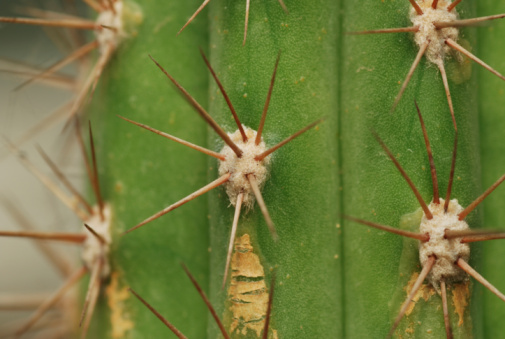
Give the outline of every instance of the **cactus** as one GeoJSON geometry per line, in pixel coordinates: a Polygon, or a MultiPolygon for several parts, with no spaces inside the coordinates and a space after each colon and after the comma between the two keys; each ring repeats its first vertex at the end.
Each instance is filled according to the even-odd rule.
{"type": "MultiPolygon", "coordinates": [[[[418,201],[375,139],[370,128],[384,141],[412,179],[426,204],[434,196],[426,148],[414,104],[417,100],[430,138],[442,198],[448,185],[455,131],[439,71],[422,58],[393,114],[389,112],[418,50],[409,32],[371,37],[344,34],[352,31],[409,26],[409,1],[299,1],[253,1],[248,16],[247,41],[244,35],[246,1],[213,0],[177,37],[176,33],[202,3],[193,1],[139,2],[143,20],[132,37],[123,40],[105,68],[85,117],[93,122],[99,174],[103,196],[112,209],[111,275],[101,283],[100,297],[91,322],[89,337],[135,338],[168,336],[170,331],[127,289],[132,288],[189,338],[219,337],[221,332],[179,264],[183,261],[207,294],[232,337],[259,337],[263,331],[273,270],[277,271],[268,338],[385,337],[407,295],[405,286],[421,271],[416,241],[362,227],[341,216],[364,219],[418,232],[421,215],[418,201]],[[274,240],[257,202],[240,215],[229,276],[223,276],[234,210],[225,189],[219,187],[131,233],[123,233],[143,220],[219,177],[218,161],[121,120],[117,114],[217,152],[225,145],[150,59],[149,54],[230,134],[238,129],[227,105],[200,55],[197,48],[202,47],[244,126],[256,129],[260,123],[276,59],[280,55],[262,138],[269,148],[318,118],[326,121],[275,152],[270,160],[268,177],[261,192],[279,238],[274,240]],[[253,306],[241,308],[244,299],[253,306]]],[[[505,171],[497,162],[503,152],[498,137],[504,84],[463,57],[445,61],[459,137],[452,197],[466,207],[505,171]]],[[[505,306],[476,284],[448,286],[450,323],[455,337],[497,337],[501,331],[500,316],[505,306]]],[[[445,337],[441,300],[435,288],[424,284],[415,304],[395,332],[399,337],[445,337]]],[[[497,43],[504,24],[495,22],[490,28],[463,27],[458,44],[478,50],[474,53],[499,70],[505,70],[497,43]]],[[[503,292],[505,281],[494,258],[501,256],[499,243],[472,246],[471,265],[503,292]]],[[[498,190],[467,218],[471,228],[500,226],[502,191],[498,190]]],[[[505,12],[504,6],[488,0],[476,4],[466,0],[456,7],[463,18],[505,12]]]]}

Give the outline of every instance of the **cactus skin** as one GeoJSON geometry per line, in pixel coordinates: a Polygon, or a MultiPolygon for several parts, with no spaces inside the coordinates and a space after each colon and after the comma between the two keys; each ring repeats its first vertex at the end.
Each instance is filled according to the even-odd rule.
{"type": "MultiPolygon", "coordinates": [[[[344,213],[399,226],[401,217],[419,208],[409,188],[369,134],[369,126],[373,126],[400,160],[428,203],[432,195],[425,149],[413,104],[414,97],[421,107],[435,156],[441,194],[445,193],[452,151],[453,131],[441,80],[437,71],[422,61],[394,115],[388,114],[393,99],[417,51],[408,33],[375,37],[339,37],[338,14],[340,3],[304,4],[300,1],[289,3],[290,15],[286,16],[275,3],[256,4],[251,8],[248,42],[241,47],[245,3],[215,0],[210,6],[210,59],[245,125],[256,128],[263,106],[277,50],[282,49],[282,56],[265,129],[265,140],[279,141],[312,120],[323,115],[330,115],[324,125],[295,141],[276,155],[272,167],[272,176],[263,193],[281,238],[279,243],[273,243],[258,208],[241,218],[239,234],[250,234],[256,252],[262,260],[269,280],[268,268],[278,265],[278,282],[272,327],[283,337],[322,336],[329,333],[351,337],[376,336],[385,334],[405,297],[403,289],[413,272],[419,272],[415,243],[390,235],[378,235],[359,226],[344,223],[343,238],[334,226],[338,221],[337,207],[342,206],[344,213]],[[339,202],[339,179],[336,175],[339,159],[342,165],[342,201],[339,202]],[[321,5],[330,9],[322,16],[317,10],[321,5]],[[338,67],[342,70],[339,89],[336,81],[338,67]],[[335,308],[324,308],[329,314],[323,314],[320,306],[329,304],[335,308]],[[308,254],[312,245],[319,258],[308,254]],[[345,276],[339,274],[345,257],[345,276]],[[284,311],[304,307],[304,312],[284,311]],[[315,305],[313,312],[307,305],[309,300],[315,305]],[[342,240],[346,250],[342,253],[339,246],[342,240]],[[296,162],[297,168],[282,165],[296,162]],[[336,240],[319,242],[315,239],[336,240]],[[308,252],[298,250],[302,245],[308,252]]],[[[469,69],[449,60],[447,66],[460,135],[453,197],[465,206],[481,193],[477,114],[478,100],[474,89],[479,71],[473,64],[471,78],[458,81],[453,77],[469,69]]],[[[211,267],[210,288],[213,302],[229,325],[230,316],[227,312],[226,293],[220,291],[224,259],[233,212],[222,189],[209,194],[211,267]]],[[[408,3],[357,3],[348,1],[342,4],[343,31],[408,26],[408,3]]],[[[420,302],[398,331],[407,334],[411,323],[422,322],[409,337],[424,337],[428,332],[434,337],[445,335],[439,297],[435,295],[427,302],[420,302]]],[[[452,327],[456,337],[480,336],[491,326],[483,322],[481,289],[476,287],[470,313],[466,309],[463,326],[457,326],[458,318],[450,305],[452,327]]],[[[210,78],[210,113],[230,132],[235,130],[229,111],[215,85],[210,78]]],[[[474,5],[466,0],[458,8],[463,18],[475,16],[474,5]]],[[[190,59],[201,67],[196,80],[201,82],[206,73],[196,53],[186,59],[173,59],[175,64],[190,59]]],[[[463,29],[462,37],[475,47],[477,33],[475,28],[463,29]]],[[[209,147],[218,151],[222,145],[211,131],[208,137],[209,147]]],[[[209,159],[207,182],[216,176],[216,161],[209,159]]],[[[480,211],[469,217],[470,227],[480,227],[480,211]]],[[[217,326],[209,319],[208,336],[217,336],[217,326]]],[[[472,264],[478,268],[479,250],[474,245],[472,264]]],[[[188,29],[183,34],[193,34],[197,28],[188,29]]],[[[480,15],[497,13],[490,9],[480,15]]],[[[205,106],[203,96],[196,98],[205,106]]],[[[183,102],[180,109],[189,109],[183,102]]],[[[187,87],[180,76],[174,75],[187,87]]],[[[195,114],[189,111],[188,119],[195,114]]]]}
{"type": "MultiPolygon", "coordinates": [[[[414,97],[421,107],[434,152],[442,194],[447,186],[453,131],[441,81],[436,69],[422,61],[394,115],[388,112],[417,50],[408,34],[361,37],[341,36],[340,27],[345,31],[408,25],[408,1],[315,1],[285,0],[291,15],[286,17],[276,1],[252,2],[247,46],[242,47],[245,1],[213,0],[206,11],[210,14],[210,57],[244,124],[257,127],[277,51],[283,52],[265,129],[265,139],[279,141],[312,120],[327,114],[326,122],[283,148],[275,157],[270,180],[262,191],[282,240],[273,243],[258,208],[241,218],[241,234],[250,233],[269,277],[269,267],[279,265],[272,327],[283,337],[383,337],[405,296],[403,289],[412,272],[419,272],[415,243],[346,222],[337,230],[340,208],[343,213],[400,227],[416,227],[405,215],[419,208],[413,194],[368,131],[372,125],[398,157],[427,202],[432,196],[426,153],[413,103],[414,97]]],[[[227,320],[225,296],[220,290],[225,254],[233,212],[222,189],[202,197],[125,237],[118,236],[122,231],[215,178],[216,161],[119,120],[114,114],[121,114],[202,145],[206,142],[217,151],[221,146],[214,135],[169,84],[146,56],[150,52],[205,108],[210,84],[210,112],[230,131],[235,130],[230,114],[197,52],[198,47],[208,48],[205,10],[178,38],[174,35],[201,2],[195,1],[164,3],[162,12],[158,1],[150,0],[141,3],[146,18],[136,38],[124,43],[102,79],[90,110],[98,147],[101,180],[106,199],[113,202],[116,219],[115,240],[112,261],[122,287],[131,285],[189,337],[217,337],[216,326],[178,264],[184,261],[207,291],[209,286],[213,302],[227,320]]],[[[450,82],[460,134],[453,198],[466,206],[504,171],[502,131],[505,126],[503,83],[473,64],[471,78],[461,84],[450,82]]],[[[465,326],[458,328],[455,312],[450,308],[455,337],[497,338],[503,333],[504,304],[493,295],[473,283],[472,315],[465,313],[465,326]]],[[[505,27],[500,21],[487,27],[464,29],[464,36],[481,58],[499,70],[505,69],[500,41],[505,27]]],[[[433,337],[444,337],[440,298],[435,295],[426,303],[422,300],[398,331],[406,331],[408,323],[423,322],[410,337],[433,337]]],[[[472,247],[472,265],[501,290],[505,291],[505,274],[500,271],[498,258],[504,257],[499,240],[472,247]]],[[[125,314],[136,326],[124,337],[143,338],[172,336],[164,326],[131,296],[124,304],[125,314]]],[[[499,189],[469,218],[470,227],[478,227],[484,213],[484,227],[501,227],[505,194],[499,189]]],[[[464,1],[457,7],[464,18],[485,15],[505,12],[504,5],[492,0],[464,1]]],[[[106,304],[110,296],[105,291],[92,325],[91,337],[111,337],[110,313],[106,304]]]]}
{"type": "MultiPolygon", "coordinates": [[[[478,92],[479,98],[480,148],[482,160],[482,175],[483,187],[487,187],[505,172],[505,149],[503,141],[503,132],[505,128],[505,112],[503,108],[505,104],[505,87],[503,81],[498,78],[494,79],[492,75],[482,69],[479,74],[479,87],[478,92]]],[[[505,26],[503,22],[498,22],[493,25],[478,28],[479,47],[478,52],[486,62],[502,73],[505,69],[505,60],[503,56],[505,52],[505,48],[500,39],[505,31],[505,26]]],[[[505,275],[502,269],[502,259],[505,254],[503,243],[499,241],[491,241],[482,245],[482,275],[491,282],[501,291],[505,291],[505,275]]],[[[485,289],[478,297],[482,299],[483,309],[484,332],[485,338],[496,338],[503,335],[503,319],[505,315],[505,308],[502,301],[485,289]]],[[[503,228],[503,221],[505,217],[503,206],[505,199],[505,191],[502,186],[487,198],[481,209],[484,213],[484,228],[503,228]]],[[[485,13],[505,13],[505,4],[500,2],[485,0],[477,2],[478,15],[488,15],[485,13]]]]}
{"type": "MultiPolygon", "coordinates": [[[[343,213],[400,228],[400,217],[418,209],[419,205],[407,184],[373,138],[368,129],[372,128],[381,136],[405,169],[428,204],[432,197],[432,186],[427,155],[418,118],[415,112],[414,99],[419,103],[427,128],[434,155],[442,198],[447,187],[453,143],[454,132],[441,78],[435,67],[429,66],[423,58],[395,112],[390,114],[393,101],[417,53],[417,48],[408,33],[374,36],[349,36],[344,39],[342,56],[341,101],[340,109],[343,188],[343,213]]],[[[377,337],[386,335],[406,296],[404,288],[412,273],[420,271],[415,242],[404,241],[398,236],[368,229],[354,223],[344,222],[345,292],[346,336],[354,338],[377,337]]],[[[475,88],[477,79],[476,72],[467,80],[458,85],[454,82],[449,71],[449,84],[453,98],[459,131],[458,155],[452,196],[465,207],[480,194],[480,163],[478,145],[478,114],[475,88]]],[[[343,26],[347,31],[410,26],[408,12],[410,4],[406,1],[389,2],[365,1],[359,2],[345,1],[343,26]]],[[[411,315],[404,319],[396,333],[408,338],[445,337],[440,297],[434,295],[428,302],[420,301],[411,315]]],[[[471,337],[473,329],[476,337],[480,337],[480,310],[476,308],[472,324],[467,311],[463,326],[457,326],[457,317],[450,305],[451,321],[455,337],[471,337]]],[[[471,2],[465,0],[458,8],[463,17],[473,17],[475,12],[471,2]]],[[[475,28],[463,30],[464,39],[475,45],[475,28]]],[[[468,219],[471,228],[480,227],[480,217],[474,212],[468,219]]],[[[453,61],[446,61],[447,69],[457,68],[453,61]]]]}
{"type": "MultiPolygon", "coordinates": [[[[211,62],[225,87],[244,125],[257,129],[262,112],[277,53],[282,50],[277,76],[264,129],[264,139],[268,146],[272,146],[318,118],[325,116],[326,121],[275,152],[271,163],[271,177],[265,184],[263,195],[279,235],[279,241],[274,243],[257,205],[249,214],[243,213],[239,225],[238,235],[250,234],[254,249],[261,259],[269,280],[269,268],[277,267],[277,283],[273,308],[272,326],[282,338],[342,337],[341,289],[341,258],[339,230],[335,227],[339,223],[337,129],[337,84],[338,2],[321,0],[308,2],[300,0],[286,2],[290,13],[286,15],[276,1],[259,1],[251,4],[248,39],[243,48],[242,44],[245,1],[216,1],[210,2],[211,34],[211,62]]],[[[225,293],[220,290],[228,240],[233,214],[224,191],[215,191],[210,194],[211,251],[211,281],[212,301],[227,320],[230,316],[225,293]]],[[[236,130],[228,108],[215,84],[211,81],[210,112],[229,131],[236,130]]],[[[219,149],[222,145],[212,133],[208,138],[212,149],[219,149]]],[[[209,337],[216,337],[217,326],[210,321],[209,337]]],[[[211,160],[210,178],[215,178],[215,162],[211,160]]]]}
{"type": "MultiPolygon", "coordinates": [[[[206,129],[202,120],[167,82],[164,76],[149,58],[149,53],[170,71],[202,105],[206,106],[207,88],[207,73],[198,53],[198,47],[207,45],[205,16],[200,17],[181,37],[174,34],[184,23],[184,19],[200,1],[174,1],[161,5],[159,1],[144,1],[140,4],[144,15],[144,22],[138,29],[138,36],[125,42],[102,78],[94,98],[90,118],[95,123],[101,180],[105,199],[111,203],[114,213],[114,244],[111,255],[113,270],[119,274],[119,288],[131,286],[190,338],[204,337],[206,330],[206,308],[179,265],[181,261],[186,264],[205,289],[208,281],[208,235],[206,198],[198,199],[130,234],[121,237],[121,232],[206,184],[206,159],[204,155],[125,122],[115,115],[120,114],[201,145],[205,145],[206,129]]],[[[122,306],[125,310],[124,316],[133,322],[135,328],[127,333],[125,337],[138,338],[166,337],[169,330],[130,294],[122,306]]],[[[121,325],[110,321],[111,314],[106,304],[112,297],[106,293],[93,320],[97,332],[90,332],[90,337],[103,337],[111,335],[113,328],[121,325]]]]}

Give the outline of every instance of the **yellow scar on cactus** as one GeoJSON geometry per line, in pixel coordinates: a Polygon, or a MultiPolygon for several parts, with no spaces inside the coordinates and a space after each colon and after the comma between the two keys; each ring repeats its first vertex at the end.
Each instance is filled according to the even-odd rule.
{"type": "Polygon", "coordinates": [[[264,269],[261,263],[258,255],[254,253],[248,233],[236,239],[234,244],[235,250],[231,260],[231,282],[228,291],[228,298],[231,304],[229,308],[232,314],[232,321],[230,331],[240,333],[245,336],[249,330],[255,331],[258,337],[264,327],[269,300],[268,291],[265,281],[265,276],[264,269]]]}

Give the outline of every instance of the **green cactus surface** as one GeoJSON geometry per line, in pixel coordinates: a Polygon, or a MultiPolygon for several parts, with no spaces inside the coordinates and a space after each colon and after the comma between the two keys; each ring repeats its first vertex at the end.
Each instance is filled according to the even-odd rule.
{"type": "MultiPolygon", "coordinates": [[[[188,338],[222,338],[221,330],[181,266],[186,265],[205,292],[231,338],[385,338],[420,271],[419,241],[364,226],[350,219],[357,218],[418,233],[423,212],[413,192],[373,134],[389,148],[428,205],[433,199],[432,175],[416,105],[422,113],[436,167],[440,197],[446,199],[456,134],[439,68],[423,56],[395,110],[394,101],[419,50],[412,32],[356,35],[352,32],[412,26],[409,16],[412,6],[408,0],[260,0],[250,2],[246,38],[244,42],[247,0],[213,0],[179,33],[203,0],[171,1],[147,0],[135,3],[124,1],[134,14],[124,17],[130,36],[123,40],[104,71],[81,121],[91,120],[103,199],[112,207],[111,275],[102,283],[88,338],[173,338],[177,337],[128,290],[133,289],[188,338]],[[210,115],[229,135],[238,129],[225,99],[200,54],[206,55],[244,126],[258,130],[277,61],[278,65],[262,136],[268,149],[315,121],[322,120],[272,154],[261,193],[279,239],[274,238],[257,201],[250,208],[242,207],[228,276],[224,272],[235,209],[222,185],[129,233],[125,232],[156,213],[217,179],[221,161],[127,122],[124,117],[219,153],[226,145],[155,63],[159,63],[210,115]],[[264,333],[269,292],[275,287],[268,333],[264,333]]],[[[505,172],[505,148],[502,137],[505,126],[505,82],[458,52],[444,59],[458,129],[457,155],[451,197],[465,208],[505,172]]],[[[458,283],[448,283],[448,306],[453,338],[502,338],[504,330],[505,303],[472,278],[458,283]]],[[[392,336],[396,338],[446,338],[441,296],[426,279],[392,336]]],[[[505,24],[499,20],[474,27],[460,27],[458,43],[496,69],[505,73],[505,24]]],[[[505,273],[499,268],[505,253],[502,239],[472,244],[469,264],[501,291],[505,291],[505,273]]],[[[501,186],[465,219],[471,228],[503,229],[505,188],[501,186]]],[[[464,0],[455,8],[462,19],[505,13],[505,5],[493,0],[464,0]]],[[[80,294],[83,298],[89,282],[83,281],[80,294]]]]}

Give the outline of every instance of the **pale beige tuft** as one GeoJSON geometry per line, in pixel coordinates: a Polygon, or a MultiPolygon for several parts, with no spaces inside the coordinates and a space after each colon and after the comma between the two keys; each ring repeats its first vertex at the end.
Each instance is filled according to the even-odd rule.
{"type": "Polygon", "coordinates": [[[94,213],[86,222],[93,230],[105,240],[105,244],[103,244],[92,234],[87,230],[84,231],[87,235],[86,239],[83,244],[82,259],[86,267],[91,270],[97,262],[98,259],[102,257],[105,258],[104,264],[101,273],[101,279],[107,278],[110,274],[110,265],[108,259],[110,249],[110,245],[112,241],[110,232],[111,218],[111,209],[106,203],[103,210],[104,220],[102,221],[98,210],[98,206],[94,206],[94,213]]]}
{"type": "Polygon", "coordinates": [[[102,25],[110,28],[105,28],[95,31],[96,37],[100,47],[99,47],[102,52],[107,46],[112,45],[115,49],[120,43],[127,35],[124,29],[123,20],[123,7],[124,9],[123,1],[117,1],[113,3],[114,11],[112,9],[108,9],[101,12],[98,16],[96,21],[97,25],[102,25]]]}
{"type": "Polygon", "coordinates": [[[252,208],[255,201],[255,197],[246,175],[250,174],[254,175],[260,189],[262,188],[269,175],[268,167],[271,159],[270,155],[266,157],[261,161],[254,160],[254,158],[267,150],[263,140],[256,146],[255,141],[257,132],[250,128],[243,126],[248,139],[247,142],[243,142],[241,134],[239,130],[229,135],[231,139],[243,152],[242,156],[238,158],[234,151],[227,145],[224,146],[220,153],[225,156],[225,160],[220,162],[219,171],[220,176],[231,173],[231,177],[225,184],[226,191],[229,197],[231,205],[235,206],[237,201],[237,197],[240,192],[244,193],[243,205],[248,209],[252,208]]]}
{"type": "Polygon", "coordinates": [[[450,51],[450,47],[445,44],[445,40],[449,38],[455,41],[458,39],[459,31],[457,28],[450,27],[437,30],[432,22],[450,22],[458,19],[459,16],[455,8],[450,12],[447,11],[447,6],[451,4],[451,0],[440,0],[436,10],[431,7],[433,0],[421,0],[417,2],[423,12],[423,15],[418,15],[413,6],[410,11],[410,18],[414,26],[419,26],[419,31],[415,33],[415,42],[420,47],[429,42],[425,55],[429,61],[438,65],[450,51]]]}
{"type": "Polygon", "coordinates": [[[460,282],[468,279],[467,274],[454,263],[460,258],[468,262],[470,255],[470,246],[465,243],[461,243],[461,238],[445,239],[445,230],[464,230],[469,229],[468,224],[464,221],[459,220],[458,215],[463,209],[456,199],[451,200],[446,214],[444,211],[444,199],[440,199],[440,203],[436,204],[432,202],[428,206],[433,215],[433,219],[429,220],[423,215],[420,226],[420,233],[429,234],[430,240],[426,242],[421,242],[419,249],[420,261],[423,267],[427,262],[429,257],[434,255],[437,259],[427,279],[440,294],[440,282],[443,277],[448,282],[460,282]]]}

